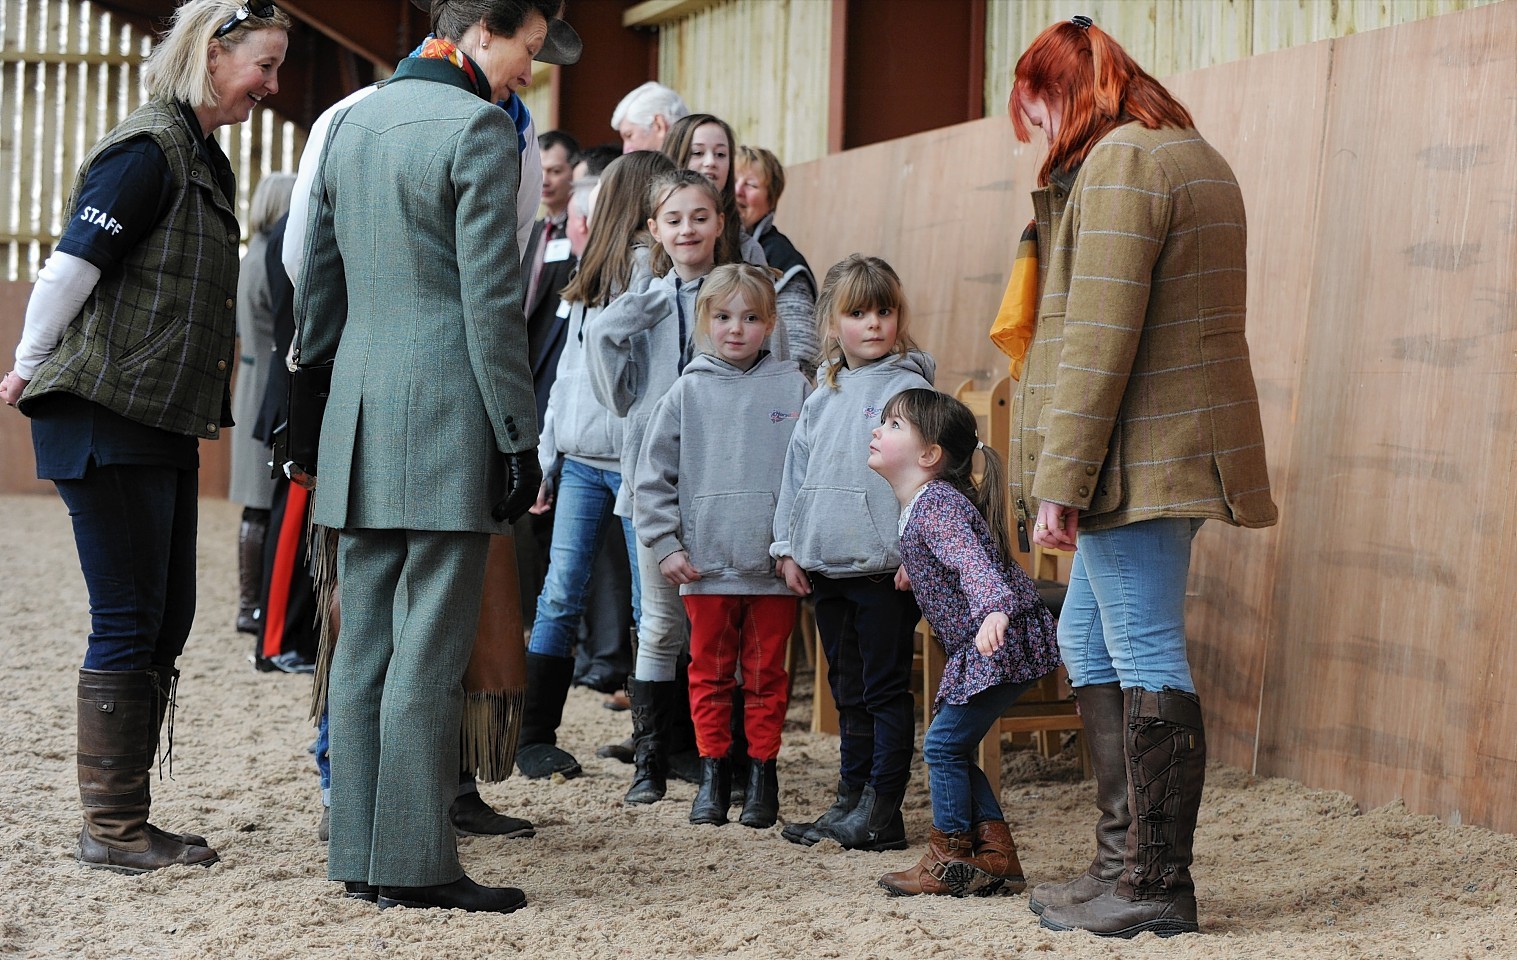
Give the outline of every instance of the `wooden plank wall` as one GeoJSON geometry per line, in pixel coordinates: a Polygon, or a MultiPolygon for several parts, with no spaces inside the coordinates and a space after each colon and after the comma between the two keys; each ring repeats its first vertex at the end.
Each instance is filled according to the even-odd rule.
{"type": "MultiPolygon", "coordinates": [[[[1226,763],[1348,792],[1370,807],[1401,797],[1414,809],[1517,833],[1517,763],[1517,593],[1517,502],[1509,485],[1517,467],[1517,36],[1517,2],[1508,2],[1207,68],[1169,81],[1239,174],[1250,216],[1250,340],[1281,524],[1265,532],[1209,525],[1200,534],[1188,593],[1193,660],[1209,714],[1213,755],[1226,763]]],[[[795,166],[779,214],[780,225],[821,271],[852,249],[881,254],[899,269],[912,302],[912,332],[940,360],[939,382],[951,388],[962,374],[998,376],[1005,366],[984,335],[998,303],[1017,234],[1027,217],[1037,148],[1016,144],[1002,116],[795,166]]]]}

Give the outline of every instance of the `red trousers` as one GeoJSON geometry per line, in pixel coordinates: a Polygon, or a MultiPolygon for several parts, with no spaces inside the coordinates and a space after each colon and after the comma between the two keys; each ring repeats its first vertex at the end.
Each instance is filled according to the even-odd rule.
{"type": "Polygon", "coordinates": [[[710,758],[726,756],[732,744],[731,728],[732,696],[738,663],[742,665],[744,699],[744,725],[750,758],[761,762],[775,759],[780,749],[782,728],[788,703],[788,679],[783,662],[796,615],[797,597],[784,595],[745,596],[692,594],[682,597],[691,624],[689,682],[692,717],[700,756],[710,758]]]}

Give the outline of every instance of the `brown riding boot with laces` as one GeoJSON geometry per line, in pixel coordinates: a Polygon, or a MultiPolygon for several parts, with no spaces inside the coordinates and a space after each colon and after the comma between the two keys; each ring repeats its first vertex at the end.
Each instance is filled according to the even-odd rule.
{"type": "Polygon", "coordinates": [[[945,895],[960,897],[979,892],[990,885],[992,878],[979,869],[972,858],[975,842],[972,833],[945,833],[935,827],[931,830],[928,848],[916,865],[906,870],[880,876],[878,883],[892,896],[945,895]]]}
{"type": "Polygon", "coordinates": [[[220,859],[210,847],[191,844],[148,825],[150,798],[148,787],[157,742],[159,683],[154,671],[100,671],[80,669],[78,691],[78,777],[85,822],[79,837],[76,859],[87,866],[134,874],[174,865],[208,866],[220,859]]]}
{"type": "Polygon", "coordinates": [[[1002,889],[1011,894],[1021,893],[1026,887],[1026,881],[1009,828],[1004,820],[985,820],[975,824],[973,830],[975,845],[972,861],[980,871],[992,878],[992,882],[976,892],[980,895],[988,895],[1002,889]]]}

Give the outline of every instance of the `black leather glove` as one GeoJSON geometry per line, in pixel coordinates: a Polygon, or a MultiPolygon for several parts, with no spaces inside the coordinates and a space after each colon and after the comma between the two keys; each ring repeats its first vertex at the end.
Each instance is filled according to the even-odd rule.
{"type": "Polygon", "coordinates": [[[515,523],[535,502],[542,479],[542,475],[535,448],[506,455],[507,488],[506,495],[492,508],[492,517],[497,522],[515,523]]]}

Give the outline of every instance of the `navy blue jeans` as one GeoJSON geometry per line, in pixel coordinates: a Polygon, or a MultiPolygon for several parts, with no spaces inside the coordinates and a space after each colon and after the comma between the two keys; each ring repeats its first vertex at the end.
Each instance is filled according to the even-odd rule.
{"type": "Polygon", "coordinates": [[[53,481],[71,515],[80,562],[90,600],[92,627],[83,667],[90,670],[117,671],[172,668],[185,646],[194,616],[196,601],[196,546],[198,511],[198,470],[171,467],[131,465],[91,465],[82,479],[53,481]]]}
{"type": "Polygon", "coordinates": [[[841,780],[854,787],[871,784],[882,797],[903,795],[908,781],[915,734],[915,715],[910,683],[914,630],[921,616],[912,592],[895,589],[894,572],[836,579],[811,572],[818,633],[827,659],[829,684],[839,711],[841,780]]]}
{"type": "Polygon", "coordinates": [[[992,785],[974,759],[977,746],[998,719],[1035,681],[1000,684],[975,694],[965,705],[943,704],[934,717],[924,738],[923,756],[928,768],[934,827],[946,833],[968,832],[975,823],[986,820],[1004,820],[997,785],[992,785]]]}

